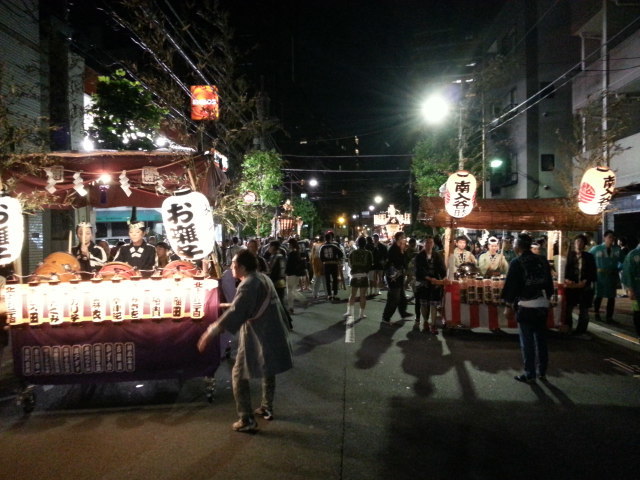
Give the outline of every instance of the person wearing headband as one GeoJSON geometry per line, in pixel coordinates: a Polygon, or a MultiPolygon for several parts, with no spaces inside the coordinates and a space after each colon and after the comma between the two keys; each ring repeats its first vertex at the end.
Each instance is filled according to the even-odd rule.
{"type": "Polygon", "coordinates": [[[447,277],[450,279],[454,279],[454,274],[462,264],[477,264],[476,259],[470,251],[466,249],[468,243],[468,239],[465,235],[460,235],[455,238],[455,247],[452,254],[450,254],[448,261],[448,273],[447,277]]]}
{"type": "Polygon", "coordinates": [[[150,277],[158,263],[156,248],[146,242],[144,238],[146,231],[146,227],[144,222],[133,221],[129,223],[129,233],[130,243],[122,246],[114,257],[114,261],[127,263],[139,271],[143,277],[150,277]]]}
{"type": "Polygon", "coordinates": [[[508,264],[504,256],[500,253],[498,253],[499,246],[499,242],[497,238],[491,235],[487,242],[488,251],[479,256],[478,264],[481,274],[486,278],[490,278],[493,276],[498,276],[502,274],[506,274],[508,270],[508,264]]]}
{"type": "Polygon", "coordinates": [[[71,254],[76,257],[80,265],[81,275],[84,280],[90,279],[107,261],[107,256],[105,251],[93,242],[93,228],[91,224],[86,222],[81,222],[76,227],[76,235],[78,240],[78,244],[72,248],[71,254]]]}

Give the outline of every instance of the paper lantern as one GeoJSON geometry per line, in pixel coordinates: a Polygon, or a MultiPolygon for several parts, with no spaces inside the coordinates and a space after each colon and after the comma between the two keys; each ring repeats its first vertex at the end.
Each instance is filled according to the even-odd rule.
{"type": "Polygon", "coordinates": [[[615,174],[609,167],[603,166],[589,168],[584,174],[581,181],[578,197],[578,205],[581,211],[586,214],[593,215],[600,214],[608,205],[614,192],[615,186],[615,174]]]}
{"type": "Polygon", "coordinates": [[[4,196],[0,198],[0,265],[9,264],[19,257],[23,246],[24,236],[24,225],[21,204],[17,199],[10,197],[4,196]]]}
{"type": "Polygon", "coordinates": [[[472,211],[475,202],[476,188],[477,183],[475,177],[468,171],[461,170],[450,175],[446,183],[445,192],[445,209],[450,216],[457,218],[461,218],[466,216],[472,211]]]}
{"type": "Polygon", "coordinates": [[[203,194],[189,190],[182,190],[164,200],[162,207],[162,214],[164,226],[167,233],[168,239],[173,251],[183,259],[192,261],[205,258],[213,250],[215,238],[214,233],[214,225],[211,208],[207,199],[203,194]]]}

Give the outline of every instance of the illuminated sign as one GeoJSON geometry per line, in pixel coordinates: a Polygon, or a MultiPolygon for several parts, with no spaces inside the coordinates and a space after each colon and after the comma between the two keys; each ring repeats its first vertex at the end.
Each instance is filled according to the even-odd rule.
{"type": "Polygon", "coordinates": [[[191,98],[191,120],[217,120],[219,117],[218,91],[216,86],[204,85],[190,86],[191,98]]]}

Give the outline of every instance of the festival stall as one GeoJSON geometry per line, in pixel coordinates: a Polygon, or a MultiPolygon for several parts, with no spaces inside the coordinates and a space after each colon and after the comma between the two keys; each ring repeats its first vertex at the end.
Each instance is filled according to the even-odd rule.
{"type": "MultiPolygon", "coordinates": [[[[559,246],[563,245],[562,238],[563,232],[592,231],[599,229],[600,217],[582,214],[568,199],[559,198],[545,199],[476,199],[476,204],[472,211],[462,218],[455,218],[448,214],[445,208],[445,199],[438,197],[423,197],[421,201],[419,220],[428,226],[445,228],[445,255],[449,255],[448,248],[451,232],[456,229],[485,230],[492,232],[543,232],[551,238],[555,238],[559,246]]],[[[461,275],[455,280],[442,280],[445,291],[443,306],[443,314],[448,326],[474,328],[482,327],[493,330],[518,327],[515,318],[506,316],[499,296],[504,284],[504,276],[487,279],[474,275],[461,275]]],[[[553,266],[560,275],[554,279],[555,290],[548,320],[548,327],[553,328],[561,325],[565,305],[563,275],[564,265],[560,264],[553,266]]],[[[550,240],[546,254],[547,258],[553,258],[553,242],[550,240]]],[[[563,258],[562,250],[557,258],[563,258]]]]}
{"type": "MultiPolygon", "coordinates": [[[[213,378],[221,357],[219,342],[211,342],[206,352],[200,354],[196,347],[199,337],[218,316],[219,300],[216,279],[209,277],[205,264],[214,244],[211,202],[224,182],[224,174],[209,157],[127,152],[99,152],[90,154],[51,154],[46,168],[35,174],[13,172],[17,193],[46,189],[51,194],[49,207],[66,208],[83,205],[106,207],[127,205],[161,208],[169,243],[180,258],[146,278],[128,264],[117,262],[108,263],[89,278],[81,274],[78,259],[66,252],[53,252],[29,277],[16,276],[8,281],[4,290],[6,313],[16,374],[26,386],[19,399],[27,412],[34,407],[33,384],[96,383],[151,379],[204,377],[208,379],[206,393],[211,401],[215,384],[213,378]]],[[[19,206],[0,219],[4,223],[24,224],[19,206]]],[[[16,251],[15,245],[3,245],[1,253],[16,251]]],[[[14,198],[2,197],[7,205],[14,207],[14,198]]],[[[19,251],[23,239],[16,237],[19,251]]]]}

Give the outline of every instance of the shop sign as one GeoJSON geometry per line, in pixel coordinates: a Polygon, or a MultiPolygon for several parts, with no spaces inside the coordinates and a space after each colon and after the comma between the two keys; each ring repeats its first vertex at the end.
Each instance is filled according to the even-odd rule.
{"type": "Polygon", "coordinates": [[[218,120],[219,116],[218,91],[217,86],[207,85],[190,86],[191,98],[191,120],[218,120]]]}

